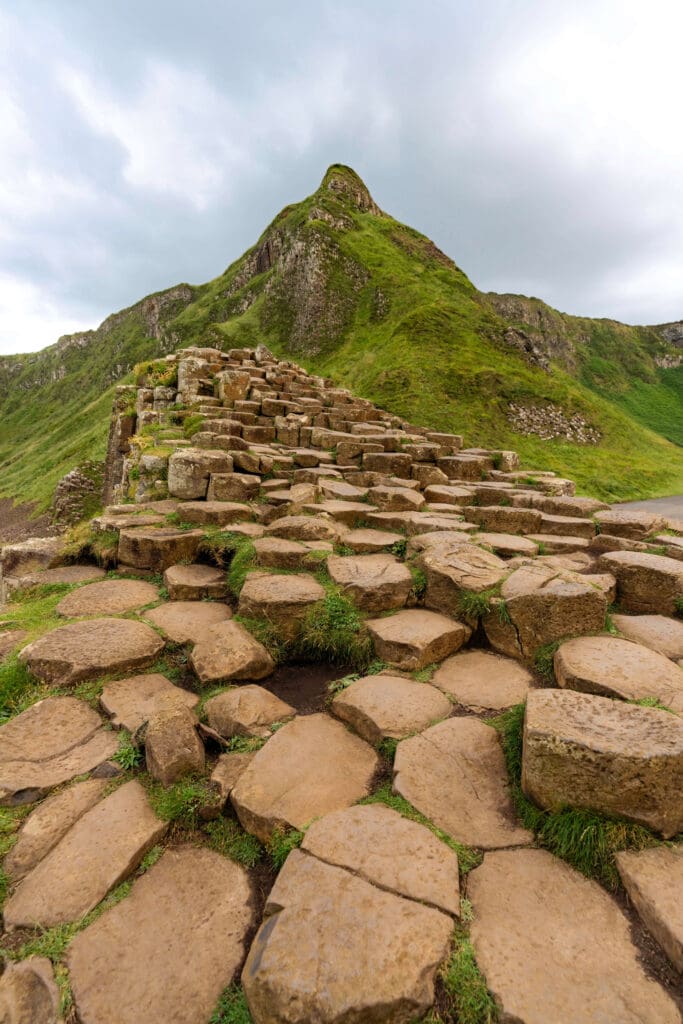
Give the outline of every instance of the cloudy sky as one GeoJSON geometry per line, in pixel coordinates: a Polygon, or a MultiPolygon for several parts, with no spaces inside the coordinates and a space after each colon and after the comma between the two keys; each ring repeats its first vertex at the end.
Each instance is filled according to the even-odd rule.
{"type": "Polygon", "coordinates": [[[330,162],[348,163],[359,171],[381,207],[432,237],[482,289],[534,294],[567,312],[649,324],[683,318],[683,133],[680,129],[680,49],[683,36],[683,4],[674,0],[328,0],[239,0],[0,0],[0,352],[36,351],[70,331],[96,326],[107,314],[178,281],[200,283],[215,276],[247,248],[281,207],[314,191],[330,162]]]}

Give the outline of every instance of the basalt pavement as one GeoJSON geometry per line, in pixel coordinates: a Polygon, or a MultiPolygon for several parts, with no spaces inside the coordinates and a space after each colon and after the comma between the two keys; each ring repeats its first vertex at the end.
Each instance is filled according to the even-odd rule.
{"type": "Polygon", "coordinates": [[[20,700],[10,692],[0,735],[0,797],[5,834],[1,1024],[204,1024],[252,1020],[257,1024],[402,1024],[417,1020],[549,1024],[674,1024],[681,1021],[683,933],[683,537],[657,514],[611,508],[575,494],[572,482],[520,468],[514,452],[463,448],[463,439],[406,423],[261,349],[189,349],[142,369],[138,389],[119,389],[110,439],[107,487],[116,500],[82,532],[4,547],[3,668],[24,682],[20,700]],[[540,828],[518,818],[522,799],[542,821],[572,810],[624,826],[624,848],[613,857],[615,888],[585,876],[548,848],[540,828]],[[511,755],[508,724],[524,704],[520,766],[511,755]],[[21,627],[19,612],[32,597],[44,602],[46,621],[21,627]]]}

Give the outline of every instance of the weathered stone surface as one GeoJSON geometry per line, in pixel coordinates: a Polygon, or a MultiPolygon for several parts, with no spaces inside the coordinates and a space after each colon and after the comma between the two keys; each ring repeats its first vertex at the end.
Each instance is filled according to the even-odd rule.
{"type": "Polygon", "coordinates": [[[428,904],[455,916],[460,915],[459,878],[458,860],[455,853],[424,826],[405,818],[390,808],[378,804],[353,807],[329,814],[313,823],[306,833],[301,849],[329,864],[349,870],[369,882],[404,897],[428,904]]]}
{"type": "Polygon", "coordinates": [[[4,659],[18,647],[24,643],[28,634],[26,630],[10,630],[0,633],[0,659],[4,659]]]}
{"type": "Polygon", "coordinates": [[[0,979],[0,1021],[4,1024],[59,1024],[60,993],[54,978],[52,963],[47,958],[34,956],[17,963],[8,963],[0,979]]]}
{"type": "Polygon", "coordinates": [[[337,1024],[366,1021],[378,1024],[406,1024],[421,1017],[433,1003],[435,971],[448,952],[453,921],[440,911],[380,890],[343,869],[328,865],[297,850],[291,853],[266,902],[265,919],[253,943],[242,974],[242,982],[255,1024],[310,1024],[337,1024]]]}
{"type": "Polygon", "coordinates": [[[683,659],[683,622],[666,616],[656,615],[630,615],[614,614],[612,618],[613,624],[623,636],[655,651],[673,660],[683,659]]]}
{"type": "MultiPolygon", "coordinates": [[[[310,554],[311,549],[301,542],[288,540],[278,537],[264,537],[254,541],[254,547],[259,565],[264,567],[295,570],[302,568],[310,554]]],[[[323,541],[319,543],[327,543],[323,541]]]]}
{"type": "Polygon", "coordinates": [[[76,776],[89,771],[113,755],[118,747],[118,741],[114,734],[103,729],[101,719],[88,705],[71,697],[49,697],[33,705],[0,728],[0,804],[27,802],[36,799],[44,792],[76,776]]]}
{"type": "Polygon", "coordinates": [[[268,536],[280,537],[290,540],[306,541],[313,540],[323,540],[336,541],[344,529],[340,524],[321,516],[288,516],[274,521],[265,529],[268,536]]]}
{"type": "Polygon", "coordinates": [[[122,530],[119,537],[118,561],[128,566],[160,572],[179,562],[192,562],[196,557],[204,532],[200,530],[181,531],[173,528],[143,529],[138,528],[133,530],[122,530]]]}
{"type": "Polygon", "coordinates": [[[581,807],[634,820],[670,838],[683,827],[683,720],[669,712],[571,691],[549,690],[531,690],[528,696],[524,729],[522,787],[527,796],[543,808],[556,810],[564,806],[581,807]]]}
{"type": "Polygon", "coordinates": [[[546,535],[565,537],[570,536],[590,540],[595,536],[596,528],[594,520],[568,516],[554,515],[543,513],[540,532],[546,535]]]}
{"type": "Polygon", "coordinates": [[[388,531],[369,529],[356,529],[344,534],[344,545],[352,550],[357,554],[364,554],[381,552],[404,540],[404,535],[388,531]]]}
{"type": "Polygon", "coordinates": [[[481,592],[496,586],[503,580],[509,571],[505,562],[492,553],[467,542],[453,549],[428,549],[419,557],[419,562],[427,578],[427,588],[425,598],[426,607],[455,616],[459,615],[463,591],[481,592]]]}
{"type": "Polygon", "coordinates": [[[224,571],[212,566],[196,564],[177,564],[169,567],[164,574],[164,583],[168,591],[169,597],[172,601],[198,601],[206,598],[221,599],[225,597],[228,590],[224,571]]]}
{"type": "Polygon", "coordinates": [[[24,576],[31,573],[36,573],[56,565],[63,545],[62,539],[58,537],[46,537],[42,538],[33,538],[14,544],[3,544],[0,551],[0,560],[3,576],[24,576]]]}
{"type": "Polygon", "coordinates": [[[41,680],[67,686],[110,673],[118,673],[145,667],[153,661],[164,646],[164,641],[148,626],[142,623],[124,619],[106,617],[78,622],[59,627],[30,644],[20,652],[19,659],[41,680]]]}
{"type": "Polygon", "coordinates": [[[370,489],[368,495],[370,503],[380,510],[391,511],[418,511],[423,508],[426,502],[424,496],[418,491],[403,487],[378,486],[370,489]]]}
{"type": "Polygon", "coordinates": [[[554,658],[555,673],[559,687],[600,695],[621,697],[626,700],[638,700],[650,697],[656,698],[663,704],[683,713],[683,672],[667,658],[639,644],[612,636],[578,637],[559,646],[554,658]]]}
{"type": "Polygon", "coordinates": [[[500,533],[482,532],[471,535],[472,542],[490,548],[497,556],[504,557],[527,556],[532,557],[538,553],[539,548],[538,544],[528,538],[510,534],[500,533]]]}
{"type": "Polygon", "coordinates": [[[182,503],[181,512],[184,521],[200,525],[211,525],[224,527],[237,522],[250,519],[252,515],[252,508],[246,504],[227,501],[209,500],[182,503]]]}
{"type": "Polygon", "coordinates": [[[77,1011],[84,1024],[192,1024],[206,1024],[224,988],[228,986],[243,957],[243,944],[252,922],[248,876],[242,867],[210,850],[186,846],[166,851],[157,864],[136,881],[129,896],[106,912],[70,943],[67,960],[77,1011]]]}
{"type": "Polygon", "coordinates": [[[560,495],[555,496],[549,495],[542,495],[531,491],[512,498],[513,505],[522,507],[531,507],[539,509],[545,513],[583,518],[588,517],[601,510],[609,509],[608,504],[592,498],[560,495]]]}
{"type": "Polygon", "coordinates": [[[502,710],[523,702],[533,681],[532,674],[517,661],[487,651],[473,650],[460,653],[447,659],[437,670],[431,680],[431,684],[454,698],[457,702],[473,711],[502,710]]]}
{"type": "Polygon", "coordinates": [[[265,842],[277,828],[301,828],[322,815],[348,806],[367,795],[372,777],[378,765],[377,755],[364,741],[352,735],[338,722],[323,713],[294,719],[278,730],[258,752],[232,791],[230,799],[244,828],[265,842]]]}
{"type": "Polygon", "coordinates": [[[56,612],[65,617],[71,617],[121,614],[149,604],[159,599],[158,589],[151,584],[138,580],[102,580],[77,589],[66,595],[56,607],[56,612]]]}
{"type": "Polygon", "coordinates": [[[543,549],[546,554],[570,554],[579,551],[585,551],[589,550],[590,542],[584,538],[572,535],[560,535],[541,533],[533,533],[527,535],[527,539],[543,549]]]}
{"type": "Polygon", "coordinates": [[[149,721],[145,735],[146,768],[149,774],[165,786],[169,786],[187,775],[198,774],[203,771],[205,759],[204,747],[197,733],[197,718],[189,708],[177,704],[157,712],[149,721]]]}
{"type": "Polygon", "coordinates": [[[428,502],[433,503],[438,503],[449,504],[463,507],[469,504],[474,496],[474,492],[472,489],[451,485],[445,484],[430,485],[425,488],[424,495],[428,502]]]}
{"type": "Polygon", "coordinates": [[[171,455],[168,465],[168,490],[171,495],[184,500],[202,499],[206,497],[211,473],[230,473],[233,468],[233,459],[227,452],[219,450],[188,448],[176,451],[171,455]]]}
{"type": "Polygon", "coordinates": [[[676,602],[683,597],[683,563],[671,558],[639,552],[617,551],[603,554],[599,560],[601,570],[612,574],[617,580],[617,596],[620,606],[626,611],[637,613],[651,613],[667,615],[674,615],[676,608],[676,602]]]}
{"type": "Polygon", "coordinates": [[[162,630],[166,637],[177,643],[197,643],[204,635],[209,628],[232,617],[232,613],[226,604],[220,602],[171,601],[145,612],[143,616],[162,630]]]}
{"type": "Polygon", "coordinates": [[[135,676],[105,684],[100,699],[100,704],[105,712],[111,717],[112,724],[118,728],[123,727],[132,733],[157,714],[171,707],[180,705],[191,709],[195,708],[199,701],[198,695],[176,686],[160,673],[135,676]]]}
{"type": "Polygon", "coordinates": [[[328,572],[335,583],[342,588],[343,593],[362,609],[369,611],[384,611],[405,606],[412,587],[412,576],[408,568],[394,556],[388,553],[383,554],[348,556],[331,556],[327,562],[328,572]]]}
{"type": "Polygon", "coordinates": [[[247,618],[265,619],[275,624],[285,637],[295,637],[303,619],[312,607],[325,598],[325,590],[313,576],[306,574],[284,575],[253,572],[248,574],[240,595],[238,607],[239,614],[247,618]]]}
{"type": "Polygon", "coordinates": [[[496,730],[475,718],[452,718],[428,729],[420,735],[412,737],[399,743],[394,762],[394,789],[441,829],[461,843],[486,849],[504,846],[525,845],[532,841],[533,835],[515,823],[503,755],[496,730]]]}
{"type": "Polygon", "coordinates": [[[462,511],[466,519],[477,524],[486,531],[511,534],[519,534],[539,532],[541,528],[542,514],[536,510],[506,506],[465,506],[462,511]]]}
{"type": "Polygon", "coordinates": [[[229,690],[210,699],[205,705],[209,726],[226,739],[237,735],[247,736],[268,737],[271,731],[269,726],[276,722],[285,720],[296,714],[295,709],[264,688],[254,685],[247,685],[229,690]]]}
{"type": "Polygon", "coordinates": [[[390,617],[368,620],[366,624],[378,657],[395,667],[410,671],[419,669],[439,661],[458,650],[469,639],[471,632],[469,627],[446,616],[420,609],[401,611],[390,617]]]}
{"type": "Polygon", "coordinates": [[[395,676],[379,674],[361,678],[353,682],[334,698],[331,709],[336,716],[349,724],[363,738],[376,746],[384,738],[400,739],[426,728],[435,722],[447,717],[451,710],[451,702],[432,686],[395,676]]]}
{"type": "Polygon", "coordinates": [[[616,854],[615,859],[618,870],[631,901],[645,925],[663,949],[676,968],[683,974],[683,887],[683,847],[661,847],[639,851],[621,851],[616,854]]]}
{"type": "Polygon", "coordinates": [[[211,473],[207,496],[207,501],[236,502],[247,502],[257,497],[261,481],[259,476],[251,474],[239,473],[211,473]]]}
{"type": "Polygon", "coordinates": [[[221,812],[229,796],[237,782],[255,755],[253,751],[245,753],[226,753],[220,755],[210,777],[210,787],[215,795],[218,809],[221,812]]]}
{"type": "Polygon", "coordinates": [[[226,621],[210,628],[195,646],[190,657],[192,667],[202,683],[218,683],[231,680],[252,679],[257,680],[268,676],[274,669],[275,665],[267,650],[238,622],[226,621]]]}
{"type": "Polygon", "coordinates": [[[37,585],[63,583],[68,584],[83,583],[103,579],[106,574],[104,569],[90,565],[80,565],[76,564],[48,569],[19,577],[13,589],[26,589],[37,585]]]}
{"type": "Polygon", "coordinates": [[[475,910],[470,932],[478,964],[501,1010],[502,1019],[527,1024],[571,1023],[579,1024],[679,1024],[680,1015],[674,1003],[658,984],[646,976],[630,937],[629,922],[616,903],[599,886],[543,850],[508,850],[485,854],[484,863],[468,876],[468,895],[475,910]]]}
{"type": "Polygon", "coordinates": [[[5,927],[12,928],[37,925],[47,927],[78,919],[87,913],[105,896],[108,891],[134,871],[145,854],[166,831],[167,824],[157,819],[150,807],[143,787],[135,780],[123,785],[84,814],[57,845],[23,880],[5,904],[4,911],[5,927]]]}
{"type": "Polygon", "coordinates": [[[620,510],[616,509],[600,510],[595,515],[595,520],[599,525],[602,533],[638,540],[643,540],[648,536],[664,528],[666,524],[664,519],[656,514],[639,509],[620,510]]]}

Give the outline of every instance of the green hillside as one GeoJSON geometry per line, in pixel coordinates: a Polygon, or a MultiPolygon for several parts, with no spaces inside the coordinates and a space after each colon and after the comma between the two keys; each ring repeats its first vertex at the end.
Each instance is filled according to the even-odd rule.
{"type": "Polygon", "coordinates": [[[103,457],[114,380],[121,381],[136,362],[188,344],[228,347],[265,342],[278,356],[289,356],[392,411],[423,425],[464,433],[467,443],[518,449],[528,468],[551,468],[576,479],[579,490],[611,501],[683,492],[683,369],[661,370],[656,362],[676,352],[654,328],[632,328],[615,322],[565,316],[536,299],[481,294],[455,264],[422,235],[378,210],[361,180],[348,168],[333,166],[314,195],[282,211],[252,248],[211,283],[194,288],[184,285],[149,298],[112,317],[96,331],[66,339],[39,354],[0,359],[0,463],[3,495],[48,504],[57,479],[84,458],[103,457]],[[508,417],[508,403],[524,408],[556,407],[567,420],[576,416],[600,437],[599,444],[581,444],[561,438],[547,440],[515,432],[508,417]]]}

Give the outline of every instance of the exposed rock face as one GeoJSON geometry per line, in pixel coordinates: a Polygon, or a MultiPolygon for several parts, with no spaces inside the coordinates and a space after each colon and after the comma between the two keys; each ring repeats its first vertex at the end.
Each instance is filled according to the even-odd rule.
{"type": "Polygon", "coordinates": [[[57,613],[65,617],[95,616],[100,615],[106,616],[120,614],[142,607],[158,600],[159,593],[156,587],[143,581],[135,580],[105,580],[100,582],[89,584],[70,593],[59,602],[56,609],[57,613]]]}
{"type": "Polygon", "coordinates": [[[649,648],[675,661],[683,658],[683,622],[660,615],[629,615],[615,614],[612,618],[615,626],[624,637],[649,648]]]}
{"type": "Polygon", "coordinates": [[[469,627],[446,616],[420,609],[413,609],[399,612],[391,617],[368,620],[367,625],[378,657],[394,666],[408,671],[420,669],[447,656],[460,648],[469,639],[471,632],[469,627]]]}
{"type": "Polygon", "coordinates": [[[283,722],[295,715],[295,709],[261,687],[253,685],[245,685],[219,694],[206,702],[205,709],[210,727],[226,738],[241,735],[245,736],[268,737],[271,731],[269,727],[276,722],[283,722]]]}
{"type": "Polygon", "coordinates": [[[620,606],[626,611],[636,613],[650,613],[666,615],[673,615],[676,609],[676,602],[683,597],[683,563],[671,558],[639,552],[617,551],[601,555],[600,566],[603,571],[613,574],[617,582],[617,596],[620,606]]]}
{"type": "Polygon", "coordinates": [[[275,665],[269,653],[241,624],[231,621],[225,621],[209,628],[196,644],[191,655],[191,664],[199,679],[203,684],[216,683],[246,679],[258,680],[270,675],[275,665]]]}
{"type": "Polygon", "coordinates": [[[238,608],[240,615],[250,618],[264,619],[275,624],[284,637],[293,638],[298,634],[301,623],[311,608],[324,599],[325,592],[322,586],[310,575],[301,574],[294,576],[271,575],[263,573],[250,573],[241,591],[238,608]]]}
{"type": "Polygon", "coordinates": [[[328,570],[332,578],[342,589],[343,593],[347,596],[361,609],[373,612],[385,611],[405,606],[413,584],[411,572],[391,554],[364,555],[340,557],[332,556],[328,559],[328,570]]]}
{"type": "Polygon", "coordinates": [[[450,714],[451,704],[438,690],[426,683],[420,683],[394,676],[381,674],[358,679],[334,698],[331,710],[339,718],[351,725],[360,736],[375,745],[385,738],[400,739],[419,731],[450,714]]]}
{"type": "Polygon", "coordinates": [[[71,525],[94,513],[101,501],[104,478],[104,463],[89,460],[72,469],[57,483],[51,507],[51,516],[53,523],[63,526],[71,525]]]}
{"type": "Polygon", "coordinates": [[[105,712],[111,716],[112,724],[116,727],[122,727],[133,733],[144,724],[160,712],[179,705],[192,709],[199,703],[199,696],[172,684],[165,676],[158,674],[148,674],[135,676],[109,683],[104,686],[100,699],[100,704],[105,712]]]}
{"type": "Polygon", "coordinates": [[[199,642],[211,627],[230,619],[233,615],[227,605],[219,602],[197,601],[170,601],[144,613],[144,617],[160,629],[171,641],[182,644],[199,642]]]}
{"type": "Polygon", "coordinates": [[[683,880],[683,850],[679,847],[662,847],[639,851],[622,851],[616,854],[615,860],[622,880],[631,900],[643,922],[661,946],[675,967],[683,974],[683,903],[680,897],[683,880]]]}
{"type": "Polygon", "coordinates": [[[0,1019],[5,1024],[58,1024],[60,996],[55,980],[52,964],[47,958],[34,956],[22,962],[7,964],[0,979],[0,1019]]]}
{"type": "Polygon", "coordinates": [[[200,774],[204,767],[205,757],[204,748],[196,729],[197,720],[189,708],[181,705],[175,705],[157,712],[149,721],[145,737],[146,767],[151,777],[168,786],[187,775],[200,774]]]}
{"type": "Polygon", "coordinates": [[[503,710],[524,701],[533,682],[532,674],[516,661],[489,652],[473,650],[461,653],[447,659],[437,670],[431,680],[432,685],[447,693],[459,703],[477,712],[488,710],[503,710]]]}

